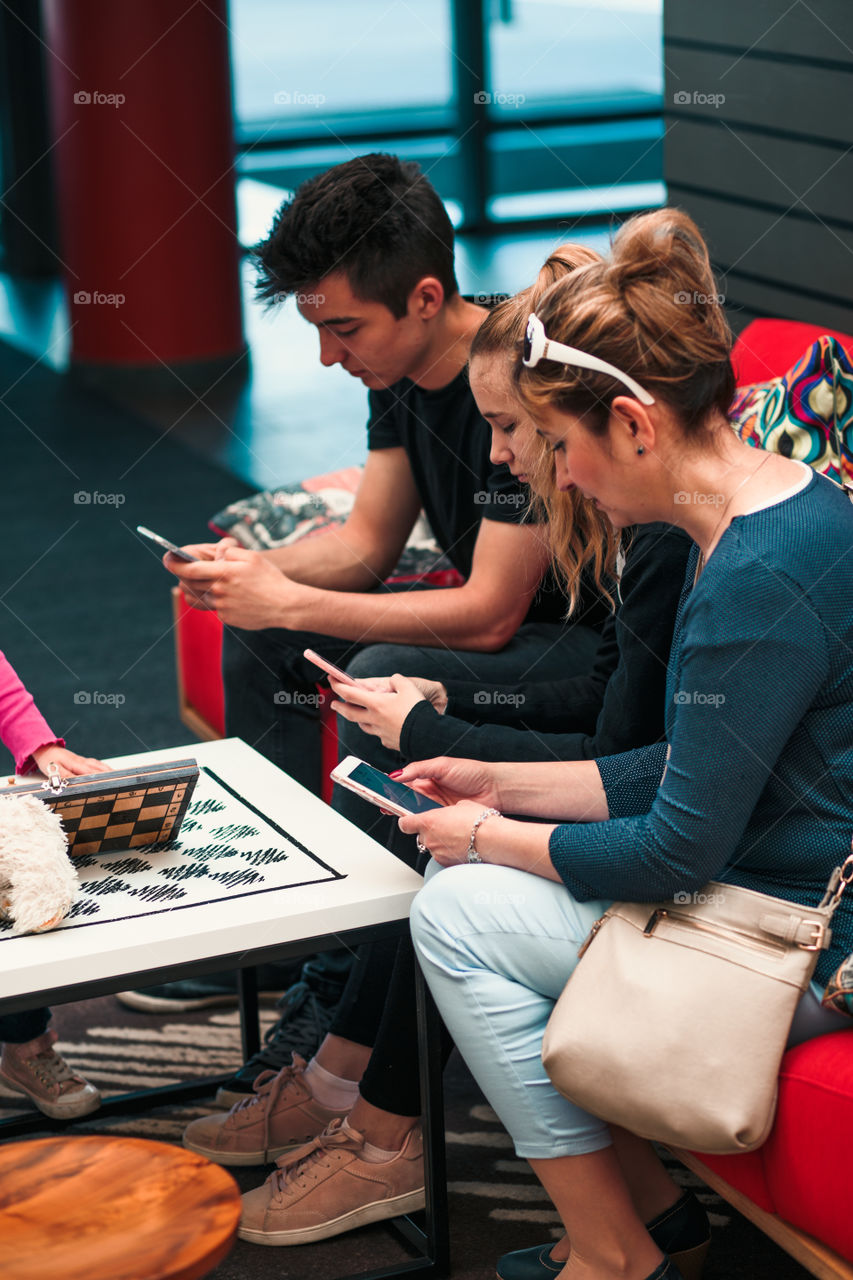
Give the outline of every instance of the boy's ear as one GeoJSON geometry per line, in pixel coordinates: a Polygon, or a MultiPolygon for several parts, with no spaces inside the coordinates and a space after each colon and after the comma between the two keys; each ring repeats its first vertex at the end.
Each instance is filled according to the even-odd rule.
{"type": "Polygon", "coordinates": [[[408,314],[419,320],[430,320],[441,311],[445,300],[445,292],[442,283],[437,277],[427,276],[419,280],[410,293],[408,299],[408,314]]]}

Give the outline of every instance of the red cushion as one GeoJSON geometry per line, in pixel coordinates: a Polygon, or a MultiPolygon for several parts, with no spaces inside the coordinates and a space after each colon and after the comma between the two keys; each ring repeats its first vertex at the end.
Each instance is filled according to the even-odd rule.
{"type": "Polygon", "coordinates": [[[850,1211],[849,1188],[853,1142],[853,1034],[847,1029],[810,1040],[786,1053],[781,1068],[779,1108],[774,1128],[762,1151],[767,1182],[778,1215],[823,1242],[847,1260],[853,1261],[853,1215],[850,1211]]]}
{"type": "Polygon", "coordinates": [[[830,334],[849,346],[853,344],[853,337],[833,329],[800,322],[776,319],[759,319],[750,323],[739,336],[735,344],[732,357],[738,386],[744,386],[782,376],[822,334],[830,334]]]}

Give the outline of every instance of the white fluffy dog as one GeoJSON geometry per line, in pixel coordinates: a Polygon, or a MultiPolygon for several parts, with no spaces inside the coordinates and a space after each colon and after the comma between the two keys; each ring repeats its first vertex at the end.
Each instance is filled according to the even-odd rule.
{"type": "Polygon", "coordinates": [[[70,910],[79,890],[77,873],[67,854],[67,839],[58,816],[41,801],[31,795],[12,795],[0,796],[0,912],[14,921],[13,932],[17,934],[43,931],[56,926],[70,910]]]}

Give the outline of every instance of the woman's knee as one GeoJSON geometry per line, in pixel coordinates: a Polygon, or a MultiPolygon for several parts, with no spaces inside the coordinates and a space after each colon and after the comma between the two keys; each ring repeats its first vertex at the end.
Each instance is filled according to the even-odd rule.
{"type": "Polygon", "coordinates": [[[426,948],[435,943],[459,947],[460,940],[487,933],[502,932],[513,927],[513,919],[524,914],[531,878],[527,873],[489,864],[442,866],[433,861],[427,868],[424,885],[413,902],[411,913],[411,929],[416,945],[426,948]]]}

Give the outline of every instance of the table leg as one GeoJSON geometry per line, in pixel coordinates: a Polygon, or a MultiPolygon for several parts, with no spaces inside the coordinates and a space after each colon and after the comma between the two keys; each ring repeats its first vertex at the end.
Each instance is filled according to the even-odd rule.
{"type": "Polygon", "coordinates": [[[244,1063],[260,1049],[259,1012],[257,978],[257,971],[255,967],[250,966],[238,969],[238,990],[243,1058],[244,1063]]]}
{"type": "Polygon", "coordinates": [[[425,981],[420,965],[416,963],[416,991],[419,1038],[419,1057],[425,1143],[426,1229],[428,1255],[435,1264],[428,1274],[438,1277],[447,1275],[450,1267],[449,1222],[446,1158],[441,1021],[437,1008],[425,981]]]}

